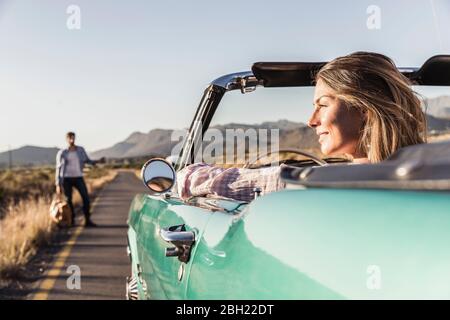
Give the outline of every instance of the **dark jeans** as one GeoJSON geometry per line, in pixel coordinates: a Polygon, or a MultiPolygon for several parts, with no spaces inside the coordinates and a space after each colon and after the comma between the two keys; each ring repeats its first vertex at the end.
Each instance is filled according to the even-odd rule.
{"type": "Polygon", "coordinates": [[[63,187],[65,196],[67,200],[69,206],[72,211],[73,215],[72,216],[72,220],[74,220],[75,213],[72,200],[72,192],[74,186],[78,191],[81,196],[83,204],[83,212],[87,221],[90,217],[90,202],[87,188],[83,178],[81,177],[75,177],[73,178],[67,177],[63,179],[63,187]]]}

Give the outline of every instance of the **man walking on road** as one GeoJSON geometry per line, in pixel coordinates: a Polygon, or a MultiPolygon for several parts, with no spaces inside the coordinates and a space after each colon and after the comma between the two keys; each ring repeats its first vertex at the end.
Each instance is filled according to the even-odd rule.
{"type": "Polygon", "coordinates": [[[59,151],[56,157],[56,192],[60,196],[62,189],[72,212],[72,225],[74,225],[75,213],[72,200],[72,192],[74,187],[77,189],[81,196],[83,204],[83,211],[85,218],[85,227],[96,227],[97,225],[90,220],[90,203],[88,191],[83,176],[83,168],[86,163],[94,165],[99,161],[94,161],[89,158],[84,148],[80,146],[75,145],[75,132],[68,132],[66,136],[68,147],[59,151]]]}

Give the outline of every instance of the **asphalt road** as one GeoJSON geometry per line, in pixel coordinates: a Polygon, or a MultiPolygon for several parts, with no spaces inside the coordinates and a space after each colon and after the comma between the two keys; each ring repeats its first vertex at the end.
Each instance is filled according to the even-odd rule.
{"type": "MultiPolygon", "coordinates": [[[[125,281],[130,272],[130,264],[126,252],[126,237],[127,227],[126,222],[130,204],[135,194],[147,192],[142,183],[133,172],[121,171],[115,179],[100,192],[92,211],[92,220],[98,224],[98,228],[75,228],[71,240],[68,241],[55,259],[52,268],[47,272],[39,283],[34,294],[34,299],[66,300],[81,299],[85,300],[98,299],[125,299],[125,281]],[[79,271],[80,277],[78,283],[76,277],[79,271]],[[79,283],[80,289],[77,288],[79,283]]],[[[77,222],[81,224],[82,220],[77,222]]]]}

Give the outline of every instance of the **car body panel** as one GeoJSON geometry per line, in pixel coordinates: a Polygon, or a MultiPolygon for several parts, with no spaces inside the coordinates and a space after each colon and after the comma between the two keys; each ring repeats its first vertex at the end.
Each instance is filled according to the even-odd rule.
{"type": "Polygon", "coordinates": [[[131,214],[142,214],[138,228],[140,233],[148,235],[156,232],[155,227],[156,220],[163,225],[184,221],[189,225],[203,225],[204,231],[194,246],[191,259],[185,267],[187,274],[181,282],[176,279],[180,263],[177,259],[165,257],[163,250],[167,245],[149,236],[138,236],[139,249],[146,252],[144,268],[150,268],[148,272],[161,275],[157,279],[149,280],[150,297],[160,299],[172,298],[189,299],[407,299],[450,298],[450,249],[450,198],[447,193],[379,190],[353,190],[307,189],[303,190],[284,190],[261,197],[253,202],[240,214],[233,214],[173,203],[150,208],[154,204],[148,196],[142,211],[131,214]],[[370,282],[374,276],[379,276],[379,287],[371,287],[370,282]]]}
{"type": "Polygon", "coordinates": [[[210,221],[196,252],[190,278],[188,298],[197,299],[422,299],[450,299],[450,198],[448,193],[430,193],[397,191],[312,189],[308,190],[287,190],[270,194],[260,198],[249,205],[243,218],[233,223],[232,219],[216,214],[210,221]],[[373,286],[369,283],[374,276],[380,276],[379,285],[373,286]]]}

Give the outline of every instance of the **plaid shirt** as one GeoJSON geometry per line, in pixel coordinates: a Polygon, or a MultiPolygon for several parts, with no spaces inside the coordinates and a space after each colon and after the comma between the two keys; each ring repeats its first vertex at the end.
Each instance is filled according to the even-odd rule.
{"type": "Polygon", "coordinates": [[[254,188],[261,188],[261,195],[279,190],[285,187],[285,183],[280,180],[280,167],[271,167],[256,169],[232,168],[224,168],[212,166],[204,163],[196,163],[188,166],[177,173],[177,186],[179,195],[183,198],[189,198],[193,196],[198,196],[215,195],[248,202],[252,201],[255,196],[254,188]]]}

